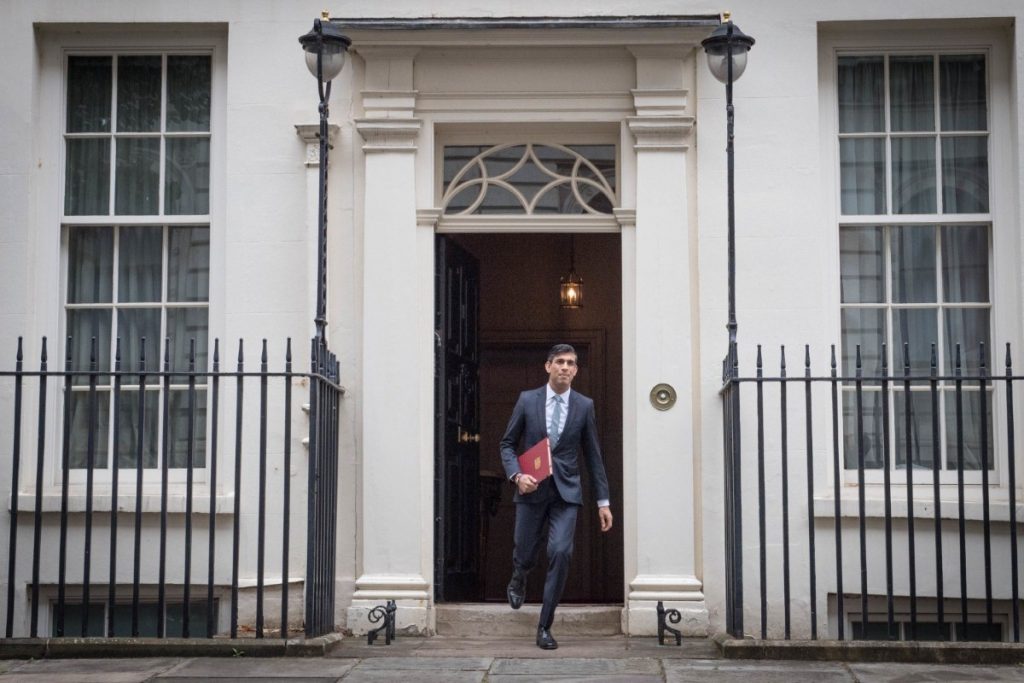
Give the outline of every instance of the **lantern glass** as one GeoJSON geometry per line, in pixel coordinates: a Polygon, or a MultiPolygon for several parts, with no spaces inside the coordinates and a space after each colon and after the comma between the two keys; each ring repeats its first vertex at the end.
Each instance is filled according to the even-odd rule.
{"type": "MultiPolygon", "coordinates": [[[[345,62],[346,52],[344,46],[325,42],[323,45],[322,72],[323,81],[327,82],[332,80],[339,75],[343,68],[345,62]]],[[[306,64],[311,74],[315,77],[317,76],[317,52],[313,51],[305,51],[306,64]]]]}
{"type": "MultiPolygon", "coordinates": [[[[719,81],[723,83],[728,83],[728,51],[723,47],[722,49],[708,50],[708,63],[709,69],[714,77],[719,81]]],[[[734,45],[733,50],[733,71],[732,78],[733,82],[739,79],[745,70],[747,61],[748,48],[744,46],[734,45]]]]}
{"type": "Polygon", "coordinates": [[[561,307],[573,309],[583,307],[583,280],[572,270],[567,277],[561,278],[560,295],[561,307]]]}

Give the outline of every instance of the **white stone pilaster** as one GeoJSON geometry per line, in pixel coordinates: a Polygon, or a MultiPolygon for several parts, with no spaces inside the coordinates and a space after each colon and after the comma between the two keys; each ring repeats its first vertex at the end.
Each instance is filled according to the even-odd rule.
{"type": "Polygon", "coordinates": [[[622,254],[633,258],[634,281],[623,286],[624,310],[634,310],[635,328],[625,373],[632,378],[625,412],[634,416],[632,455],[624,457],[624,499],[633,503],[627,511],[626,576],[628,587],[622,627],[631,635],[655,635],[657,601],[682,612],[681,628],[686,635],[706,635],[709,621],[702,583],[698,577],[694,497],[699,485],[694,480],[694,422],[693,387],[698,375],[694,363],[696,284],[691,248],[692,230],[687,174],[689,141],[694,121],[688,114],[685,61],[692,47],[633,48],[637,63],[637,87],[633,92],[637,115],[626,120],[634,142],[636,174],[636,214],[630,248],[622,254]],[[677,401],[669,410],[656,410],[650,399],[651,388],[660,383],[670,384],[676,391],[677,401]]]}
{"type": "Polygon", "coordinates": [[[423,533],[423,519],[432,520],[432,499],[421,483],[432,480],[432,444],[422,438],[419,415],[432,413],[431,405],[424,405],[419,378],[433,374],[420,366],[420,332],[415,311],[418,306],[418,238],[415,196],[415,153],[422,123],[418,119],[375,116],[355,120],[355,126],[364,141],[363,305],[361,459],[362,467],[359,533],[361,562],[347,622],[352,632],[363,633],[371,627],[366,614],[374,606],[394,598],[398,603],[398,627],[426,633],[432,630],[429,606],[431,602],[430,560],[433,551],[431,536],[423,533]]]}

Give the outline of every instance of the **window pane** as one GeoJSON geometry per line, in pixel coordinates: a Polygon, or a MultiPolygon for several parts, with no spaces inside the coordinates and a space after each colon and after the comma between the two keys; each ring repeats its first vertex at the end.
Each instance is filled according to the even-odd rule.
{"type": "MultiPolygon", "coordinates": [[[[981,470],[983,461],[981,432],[982,426],[981,391],[961,391],[961,409],[963,460],[965,470],[981,470]]],[[[957,399],[955,391],[945,391],[946,441],[946,468],[956,470],[958,461],[957,420],[957,399]]],[[[986,391],[986,415],[987,469],[994,470],[994,460],[992,420],[992,391],[986,391]]]]}
{"type": "MultiPolygon", "coordinates": [[[[491,185],[488,189],[484,200],[473,214],[499,214],[503,215],[514,214],[521,214],[525,212],[525,208],[520,199],[503,187],[491,185]]],[[[544,213],[553,213],[558,211],[557,207],[544,213]]],[[[557,204],[557,194],[554,198],[557,204]]],[[[544,211],[539,206],[538,211],[544,211]]]]}
{"type": "Polygon", "coordinates": [[[881,347],[886,338],[885,309],[853,308],[844,308],[842,312],[842,371],[844,376],[853,377],[855,373],[856,349],[857,345],[861,346],[862,374],[865,377],[881,375],[881,347]]]}
{"type": "Polygon", "coordinates": [[[853,632],[853,640],[889,640],[888,623],[883,621],[869,621],[865,632],[863,622],[854,620],[851,624],[853,632]]]}
{"type": "MultiPolygon", "coordinates": [[[[68,636],[77,636],[81,634],[82,621],[84,616],[84,611],[81,604],[66,604],[64,612],[64,633],[68,636]]],[[[90,602],[89,617],[87,628],[87,637],[102,637],[106,635],[104,618],[105,614],[104,603],[100,602],[94,603],[90,602]]],[[[52,614],[53,636],[57,638],[57,607],[55,603],[52,614]]]]}
{"type": "Polygon", "coordinates": [[[910,400],[910,449],[912,466],[916,469],[931,469],[936,444],[933,435],[933,417],[931,391],[898,391],[893,394],[895,429],[895,462],[898,469],[905,469],[907,461],[907,431],[906,418],[907,412],[906,401],[909,394],[910,400]]]}
{"type": "Polygon", "coordinates": [[[931,227],[893,227],[891,233],[892,286],[894,303],[937,303],[936,253],[935,229],[931,227]]]}
{"type": "Polygon", "coordinates": [[[158,211],[160,138],[118,138],[117,143],[117,154],[115,204],[115,214],[120,215],[155,215],[158,211]]]}
{"type": "Polygon", "coordinates": [[[841,299],[843,303],[883,303],[885,299],[885,285],[883,263],[883,230],[879,227],[845,227],[840,229],[841,269],[841,299]]]}
{"type": "Polygon", "coordinates": [[[934,309],[894,309],[893,314],[894,329],[893,334],[893,358],[892,375],[902,375],[904,366],[904,343],[908,344],[912,375],[926,375],[930,374],[932,344],[938,349],[938,311],[934,309]]]}
{"type": "Polygon", "coordinates": [[[112,228],[103,227],[77,227],[69,229],[68,268],[68,303],[107,303],[112,301],[113,233],[112,228]]]}
{"type": "Polygon", "coordinates": [[[986,623],[976,623],[968,622],[966,634],[961,621],[955,625],[957,641],[983,641],[1000,642],[1004,640],[1002,632],[1002,624],[994,623],[990,626],[986,623]]]}
{"type": "Polygon", "coordinates": [[[848,215],[885,214],[885,141],[879,138],[840,139],[841,193],[841,213],[848,215]]]}
{"type": "MultiPolygon", "coordinates": [[[[594,165],[614,191],[616,187],[616,171],[615,167],[616,149],[615,145],[569,145],[571,149],[578,153],[594,165]]],[[[583,177],[593,177],[593,173],[586,164],[582,164],[578,174],[583,177]]],[[[538,152],[538,157],[547,146],[543,146],[534,147],[538,152]]]]}
{"type": "MultiPolygon", "coordinates": [[[[78,309],[68,311],[68,324],[67,335],[70,336],[72,370],[87,372],[91,369],[92,339],[96,339],[97,370],[104,373],[110,369],[110,352],[111,310],[78,309]]],[[[87,375],[76,375],[72,381],[77,385],[87,385],[89,380],[87,375]]],[[[109,384],[109,378],[100,376],[99,384],[109,384]]]]}
{"type": "Polygon", "coordinates": [[[162,229],[147,227],[124,227],[119,230],[119,283],[118,300],[122,302],[159,302],[161,298],[162,276],[162,229]]]}
{"type": "MultiPolygon", "coordinates": [[[[142,337],[146,339],[146,370],[155,371],[161,369],[162,360],[159,355],[160,339],[161,312],[159,308],[131,309],[118,310],[118,335],[121,341],[122,371],[138,370],[140,363],[142,337]]],[[[128,384],[138,383],[138,375],[125,376],[124,382],[128,384]]],[[[159,382],[159,378],[147,378],[147,383],[152,384],[159,382]]]]}
{"type": "Polygon", "coordinates": [[[985,344],[986,364],[990,373],[993,366],[991,355],[992,350],[989,338],[989,310],[980,308],[951,308],[945,310],[945,339],[947,374],[954,374],[956,345],[961,345],[961,368],[964,374],[977,374],[980,369],[980,344],[985,344]]]}
{"type": "Polygon", "coordinates": [[[169,232],[169,243],[168,266],[169,270],[168,291],[168,301],[181,302],[208,301],[209,295],[209,228],[172,228],[169,232]]]}
{"type": "MultiPolygon", "coordinates": [[[[170,338],[171,369],[175,371],[187,372],[189,368],[189,357],[190,343],[194,338],[196,345],[196,370],[200,372],[205,371],[207,366],[208,309],[203,308],[168,308],[167,313],[167,334],[170,338]]],[[[174,377],[171,382],[182,382],[187,381],[185,377],[174,377]]],[[[204,382],[206,378],[197,378],[197,382],[204,382]]]]}
{"type": "MultiPolygon", "coordinates": [[[[444,146],[444,191],[447,192],[450,184],[455,177],[466,165],[473,158],[485,151],[489,147],[481,146],[444,146]]],[[[479,164],[474,164],[459,178],[459,183],[480,177],[479,164]]],[[[460,208],[465,208],[469,204],[465,204],[460,208]]]]}
{"type": "Polygon", "coordinates": [[[109,406],[110,394],[106,391],[73,391],[71,395],[70,418],[70,436],[68,444],[69,464],[71,468],[80,469],[86,468],[88,463],[90,421],[93,427],[93,469],[103,469],[107,467],[109,423],[109,406]]]}
{"type": "Polygon", "coordinates": [[[67,132],[109,132],[111,127],[112,58],[108,56],[69,56],[68,60],[67,87],[67,132]]]}
{"type": "MultiPolygon", "coordinates": [[[[124,390],[121,394],[119,406],[118,442],[117,447],[118,456],[117,460],[119,468],[135,468],[140,436],[143,440],[142,460],[144,468],[153,469],[157,467],[157,451],[159,440],[159,392],[147,390],[145,394],[145,404],[142,408],[143,414],[142,435],[139,423],[140,411],[138,390],[124,390]]],[[[147,378],[147,385],[152,385],[151,381],[147,378]]]]}
{"type": "Polygon", "coordinates": [[[892,142],[892,180],[893,212],[903,214],[935,213],[936,208],[935,139],[930,137],[917,137],[909,138],[893,137],[892,142]]]}
{"type": "Polygon", "coordinates": [[[120,56],[118,62],[117,130],[121,132],[160,131],[161,61],[161,56],[120,56]]]}
{"type": "Polygon", "coordinates": [[[983,226],[943,226],[942,231],[942,267],[944,299],[950,302],[989,302],[988,243],[988,229],[983,226]]]}
{"type": "Polygon", "coordinates": [[[211,60],[209,56],[169,56],[167,60],[167,131],[210,131],[211,75],[211,60]]]}
{"type": "MultiPolygon", "coordinates": [[[[169,412],[169,446],[170,450],[168,463],[170,468],[186,468],[188,463],[189,432],[188,428],[189,410],[189,392],[185,390],[172,390],[169,412]]],[[[206,450],[206,390],[196,390],[194,395],[193,418],[193,467],[204,467],[206,450]]]]}
{"type": "Polygon", "coordinates": [[[989,188],[987,158],[987,136],[959,136],[957,137],[943,137],[942,142],[943,207],[944,213],[986,213],[989,209],[989,188]]]}
{"type": "Polygon", "coordinates": [[[876,132],[884,131],[884,117],[883,112],[884,92],[883,57],[851,57],[839,57],[838,64],[839,133],[876,132]]]}
{"type": "Polygon", "coordinates": [[[944,55],[939,58],[940,80],[940,106],[941,126],[944,131],[959,130],[987,130],[985,55],[944,55]]]}
{"type": "Polygon", "coordinates": [[[891,130],[896,131],[934,131],[934,85],[933,56],[892,56],[890,62],[891,130]]]}
{"type": "Polygon", "coordinates": [[[201,215],[209,213],[210,142],[208,138],[167,138],[166,143],[165,212],[169,215],[201,215]]]}
{"type": "MultiPolygon", "coordinates": [[[[140,603],[139,608],[138,626],[140,637],[157,637],[157,623],[160,618],[156,603],[140,603]]],[[[116,637],[132,637],[131,627],[132,623],[132,604],[115,604],[114,609],[114,633],[116,637]]],[[[168,604],[167,609],[169,613],[172,606],[168,604]]]]}
{"type": "Polygon", "coordinates": [[[64,211],[66,215],[109,215],[110,167],[110,139],[79,138],[66,140],[66,166],[64,211]]]}
{"type": "Polygon", "coordinates": [[[883,466],[882,415],[881,391],[861,391],[861,406],[863,433],[858,437],[857,402],[857,391],[845,390],[842,392],[844,435],[844,460],[846,469],[857,469],[859,461],[859,448],[863,448],[864,465],[865,469],[879,469],[883,466]]]}

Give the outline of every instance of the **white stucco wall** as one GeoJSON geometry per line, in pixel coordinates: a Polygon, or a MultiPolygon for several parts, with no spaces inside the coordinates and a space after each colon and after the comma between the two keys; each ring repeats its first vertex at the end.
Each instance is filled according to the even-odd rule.
{"type": "MultiPolygon", "coordinates": [[[[38,365],[39,337],[60,335],[58,211],[60,117],[51,94],[55,74],[43,71],[44,54],[59,32],[71,44],[77,29],[87,36],[99,27],[134,36],[137,23],[168,26],[186,35],[195,24],[221,37],[225,50],[222,126],[214,129],[215,145],[211,325],[230,350],[243,337],[251,364],[263,336],[279,350],[291,335],[297,366],[304,364],[313,315],[310,186],[316,177],[304,164],[306,149],[293,126],[316,122],[316,93],[296,41],[323,7],[311,2],[209,0],[199,3],[111,0],[103,3],[9,0],[0,7],[0,284],[0,368],[10,369],[17,337],[24,334],[27,366],[38,365]]],[[[875,0],[856,3],[740,0],[729,7],[737,24],[757,39],[746,73],[736,86],[737,288],[741,370],[751,372],[755,343],[762,343],[774,365],[779,344],[786,344],[791,368],[800,366],[803,343],[812,345],[816,367],[825,369],[827,345],[839,339],[837,255],[833,201],[837,174],[825,146],[819,83],[821,22],[919,22],[925,19],[1000,18],[1006,38],[1007,118],[999,186],[1011,192],[1021,181],[1024,144],[1019,134],[1024,90],[1024,51],[1015,32],[1024,12],[1017,0],[918,0],[896,4],[875,0]]],[[[367,79],[364,59],[356,56],[334,84],[330,121],[339,127],[331,160],[328,326],[330,345],[339,353],[343,386],[338,551],[339,625],[364,567],[365,535],[381,492],[365,490],[363,434],[386,434],[374,413],[367,417],[363,387],[375,380],[414,389],[409,404],[417,417],[401,431],[407,441],[421,443],[418,468],[432,457],[431,356],[426,344],[384,368],[380,347],[367,351],[367,306],[380,306],[387,292],[365,289],[365,249],[387,249],[380,235],[364,236],[366,169],[410,171],[399,158],[367,163],[354,120],[368,116],[358,92],[367,79]]],[[[673,317],[663,339],[685,333],[693,379],[688,391],[691,453],[693,475],[669,487],[683,503],[694,541],[683,553],[694,557],[712,631],[723,630],[724,593],[720,365],[726,342],[725,153],[724,88],[705,71],[701,54],[685,62],[687,86],[693,85],[686,113],[696,119],[688,140],[689,188],[677,187],[687,201],[673,207],[688,212],[690,313],[673,317]]],[[[444,16],[714,14],[723,9],[706,3],[591,1],[451,2],[442,7],[444,16]]],[[[437,16],[437,4],[397,0],[375,4],[343,2],[329,8],[333,17],[437,16]]],[[[422,224],[398,252],[419,283],[431,274],[430,224],[422,224]]],[[[419,543],[411,555],[428,583],[432,566],[431,523],[424,521],[402,542],[419,543]]],[[[1011,305],[1008,342],[1021,339],[1021,271],[1005,273],[1011,305]]],[[[405,184],[400,204],[370,207],[379,213],[431,208],[429,189],[405,184]]],[[[459,72],[443,73],[444,56],[437,60],[410,89],[442,91],[459,72]]],[[[1020,194],[1000,200],[1000,228],[1019,233],[1024,202],[1020,194]]],[[[636,311],[624,310],[624,340],[646,353],[673,354],[673,347],[651,348],[649,336],[635,339],[636,311]]],[[[414,515],[432,511],[430,472],[420,468],[418,485],[407,492],[415,498],[414,515]]],[[[296,419],[292,489],[305,487],[305,460],[299,440],[305,421],[296,419]]],[[[0,387],[0,448],[10,443],[10,384],[0,387]]],[[[414,298],[417,318],[407,322],[413,330],[432,325],[429,287],[414,298]]],[[[748,577],[756,577],[756,522],[749,522],[745,539],[748,577]]],[[[639,426],[657,418],[634,395],[625,410],[639,426]]],[[[806,506],[798,489],[791,492],[793,528],[806,525],[806,506]]],[[[390,559],[380,554],[392,539],[373,539],[375,573],[385,575],[390,559]]],[[[431,152],[430,116],[416,139],[418,163],[431,152]]],[[[0,493],[6,501],[11,488],[8,454],[0,456],[0,493]]],[[[831,482],[824,449],[815,476],[821,490],[831,482]]],[[[1020,262],[1024,252],[1017,234],[1009,239],[1008,263],[1020,262]]],[[[578,70],[597,78],[578,87],[606,87],[594,65],[578,70]]],[[[747,626],[756,624],[756,592],[747,596],[747,626]]],[[[803,453],[794,445],[792,475],[798,482],[803,453]]],[[[793,547],[797,573],[807,571],[802,548],[793,547]]],[[[823,557],[819,566],[819,587],[831,568],[823,557]]],[[[495,67],[519,74],[514,58],[495,67]]],[[[0,547],[7,548],[7,524],[0,522],[0,547]]],[[[806,617],[793,614],[797,630],[806,628],[806,617]]],[[[633,384],[633,394],[643,397],[650,387],[633,384]]],[[[781,595],[772,593],[770,609],[779,610],[781,595]]],[[[815,442],[828,446],[824,424],[815,442]]],[[[857,544],[851,543],[846,558],[855,562],[857,544]]],[[[304,534],[295,533],[294,550],[304,545],[304,534]]],[[[626,188],[622,196],[636,204],[636,193],[626,188]]],[[[637,246],[624,237],[624,255],[637,246]]],[[[746,444],[754,444],[754,433],[743,432],[746,444]]],[[[636,141],[624,131],[623,146],[636,141]]],[[[824,519],[819,536],[831,529],[824,519]]]]}

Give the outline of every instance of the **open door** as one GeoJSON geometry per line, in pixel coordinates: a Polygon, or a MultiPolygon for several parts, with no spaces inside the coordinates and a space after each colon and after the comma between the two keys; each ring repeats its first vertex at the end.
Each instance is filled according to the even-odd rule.
{"type": "Polygon", "coordinates": [[[480,441],[478,316],[479,312],[479,263],[474,257],[448,238],[440,235],[436,237],[435,308],[436,312],[435,415],[435,598],[439,601],[477,600],[479,579],[479,479],[480,441]]]}

